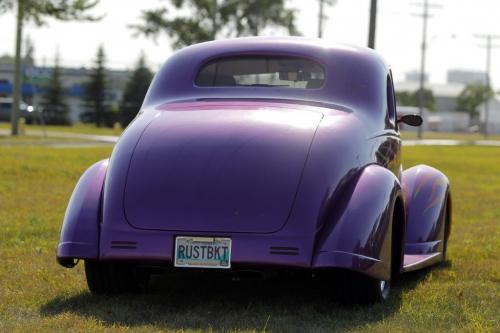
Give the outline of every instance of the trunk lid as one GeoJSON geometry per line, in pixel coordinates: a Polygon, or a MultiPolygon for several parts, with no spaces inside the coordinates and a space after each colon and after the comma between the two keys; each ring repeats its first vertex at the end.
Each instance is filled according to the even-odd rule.
{"type": "Polygon", "coordinates": [[[127,220],[134,227],[144,229],[208,232],[247,232],[270,233],[279,230],[286,222],[291,210],[315,131],[323,115],[316,110],[312,111],[302,106],[272,107],[272,103],[237,104],[232,103],[216,105],[205,102],[196,107],[172,108],[161,111],[145,130],[134,151],[127,176],[124,198],[124,209],[127,220]]]}

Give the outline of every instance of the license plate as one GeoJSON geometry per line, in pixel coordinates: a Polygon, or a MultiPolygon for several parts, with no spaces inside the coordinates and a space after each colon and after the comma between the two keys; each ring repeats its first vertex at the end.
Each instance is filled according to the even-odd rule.
{"type": "Polygon", "coordinates": [[[175,255],[174,266],[179,267],[213,268],[220,268],[227,269],[231,267],[230,263],[231,253],[231,238],[196,237],[181,236],[176,237],[175,246],[175,255]]]}

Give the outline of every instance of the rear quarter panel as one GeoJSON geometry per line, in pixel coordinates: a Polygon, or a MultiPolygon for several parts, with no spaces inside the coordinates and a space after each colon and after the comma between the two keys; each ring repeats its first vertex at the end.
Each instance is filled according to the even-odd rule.
{"type": "Polygon", "coordinates": [[[108,164],[108,159],[95,163],[84,172],[77,184],[70,199],[65,215],[61,232],[60,241],[57,250],[57,257],[60,262],[67,258],[74,258],[85,259],[98,257],[99,245],[99,229],[101,201],[102,190],[108,164]]]}
{"type": "MultiPolygon", "coordinates": [[[[445,214],[448,201],[451,207],[451,198],[449,194],[450,190],[449,182],[446,176],[438,170],[425,165],[419,165],[404,171],[402,177],[402,185],[405,198],[405,205],[407,217],[407,230],[405,242],[405,254],[426,254],[443,251],[443,242],[445,235],[445,214]]],[[[451,222],[451,210],[448,213],[448,222],[451,222]]]]}
{"type": "Polygon", "coordinates": [[[328,268],[333,267],[350,269],[376,278],[389,280],[391,272],[391,256],[392,216],[394,209],[395,199],[402,194],[398,179],[386,168],[373,164],[363,169],[354,184],[347,184],[336,201],[336,206],[320,234],[317,245],[317,249],[314,261],[314,268],[328,268]]]}

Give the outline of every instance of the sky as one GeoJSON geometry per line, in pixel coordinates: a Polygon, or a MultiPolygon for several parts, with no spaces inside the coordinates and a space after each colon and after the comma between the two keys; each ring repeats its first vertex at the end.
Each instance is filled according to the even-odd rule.
{"type": "MultiPolygon", "coordinates": [[[[141,10],[165,6],[166,0],[101,0],[100,4],[92,11],[97,14],[106,14],[100,22],[59,22],[51,19],[46,26],[37,27],[33,24],[25,25],[25,36],[30,36],[35,45],[35,59],[39,65],[53,65],[55,52],[59,49],[62,65],[72,67],[91,66],[98,46],[103,44],[108,58],[108,67],[117,69],[132,68],[142,50],[145,54],[150,65],[155,71],[172,53],[169,38],[165,34],[155,42],[144,37],[136,37],[128,25],[138,23],[141,10]]],[[[428,38],[427,69],[432,83],[445,83],[446,71],[451,69],[484,70],[486,66],[486,51],[482,46],[486,43],[474,35],[481,34],[500,34],[498,15],[500,11],[500,0],[430,0],[440,7],[431,9],[432,17],[428,22],[428,38]]],[[[405,72],[419,69],[422,28],[422,19],[414,14],[422,13],[422,7],[418,5],[419,0],[379,0],[376,37],[376,48],[391,66],[396,80],[403,80],[405,72]]],[[[367,42],[370,0],[337,0],[337,4],[324,8],[328,18],[324,25],[323,38],[328,41],[366,46],[367,42]]],[[[318,0],[286,0],[287,6],[296,10],[298,28],[305,37],[317,37],[318,0]]],[[[13,54],[15,39],[15,20],[13,12],[0,15],[0,54],[13,54]]],[[[500,89],[500,47],[492,50],[491,78],[494,86],[500,89]]],[[[277,34],[277,31],[267,31],[266,34],[277,34]]],[[[496,44],[500,46],[500,37],[496,44]]]]}

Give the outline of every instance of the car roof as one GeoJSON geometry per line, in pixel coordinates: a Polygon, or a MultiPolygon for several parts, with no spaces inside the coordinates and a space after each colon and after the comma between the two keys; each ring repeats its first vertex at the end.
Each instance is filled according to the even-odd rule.
{"type": "Polygon", "coordinates": [[[143,105],[148,106],[171,101],[218,98],[252,98],[293,99],[328,104],[341,105],[350,108],[365,108],[384,107],[388,66],[378,53],[368,48],[328,42],[324,40],[300,37],[244,37],[207,42],[193,45],[178,51],[167,60],[154,78],[143,105]],[[241,55],[278,55],[302,57],[316,61],[325,68],[325,83],[321,89],[299,89],[242,87],[198,87],[193,83],[200,68],[209,61],[222,57],[232,57],[241,55]]]}
{"type": "Polygon", "coordinates": [[[372,58],[378,59],[381,63],[385,64],[383,58],[374,50],[366,47],[327,41],[323,39],[294,36],[282,36],[278,37],[270,36],[260,36],[256,37],[243,37],[224,39],[200,43],[189,46],[181,50],[183,53],[196,52],[204,52],[209,53],[213,50],[217,53],[234,52],[248,50],[258,50],[267,48],[271,48],[276,51],[280,50],[285,53],[301,50],[305,53],[309,52],[312,54],[325,53],[329,53],[330,55],[342,53],[348,53],[362,55],[367,59],[372,58]]]}

